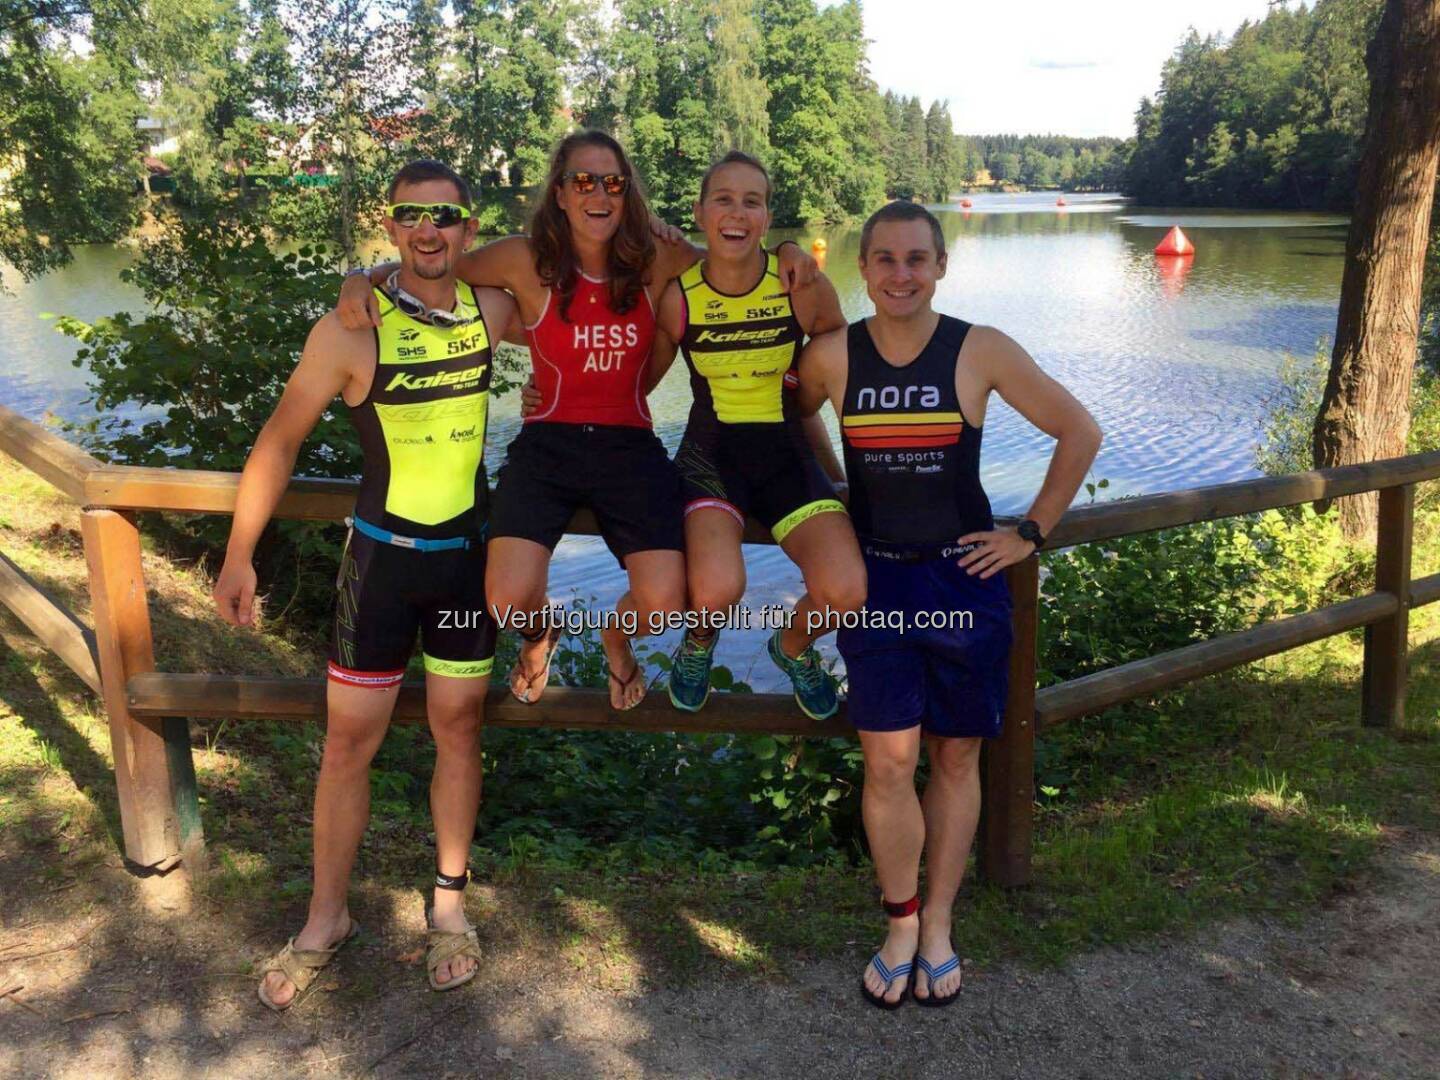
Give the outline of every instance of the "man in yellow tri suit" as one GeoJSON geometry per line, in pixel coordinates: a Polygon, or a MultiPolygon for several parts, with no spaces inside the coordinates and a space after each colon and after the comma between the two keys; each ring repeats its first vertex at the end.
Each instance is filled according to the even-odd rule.
{"type": "Polygon", "coordinates": [[[436,837],[437,864],[427,964],[432,989],[452,989],[475,977],[480,951],[462,904],[468,857],[481,795],[480,723],[496,637],[483,594],[487,489],[483,455],[494,343],[520,333],[514,300],[500,289],[472,289],[455,279],[455,262],[475,237],[469,185],[446,165],[418,160],[402,168],[390,185],[385,229],[400,255],[400,267],[378,291],[382,314],[380,327],[347,331],[333,311],[316,322],[278,406],[258,437],[241,479],[226,559],[213,591],[220,613],[235,625],[251,625],[256,582],[252,561],[255,545],[290,479],[300,445],[338,394],[346,402],[363,446],[363,474],[340,571],[327,693],[327,734],[313,808],[314,886],[305,927],[265,966],[258,996],[270,1009],[287,1009],[357,929],[347,907],[348,880],[369,813],[369,765],[385,734],[418,632],[423,648],[429,726],[437,747],[431,802],[436,837]]]}

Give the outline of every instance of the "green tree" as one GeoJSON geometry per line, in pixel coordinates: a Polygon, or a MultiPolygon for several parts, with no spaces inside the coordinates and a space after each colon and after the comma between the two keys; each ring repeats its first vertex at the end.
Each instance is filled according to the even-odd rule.
{"type": "Polygon", "coordinates": [[[889,193],[893,198],[906,199],[929,195],[931,185],[927,159],[927,135],[925,114],[917,97],[899,99],[894,106],[887,104],[887,117],[895,117],[894,135],[890,150],[891,172],[889,180],[889,193]]]}
{"type": "Polygon", "coordinates": [[[126,24],[127,5],[120,3],[42,3],[37,0],[0,0],[0,199],[0,256],[28,278],[69,262],[72,244],[116,240],[133,228],[141,206],[137,197],[142,171],[136,125],[145,112],[138,88],[145,53],[137,52],[133,28],[126,24]],[[88,32],[93,50],[84,56],[71,45],[88,32]]]}
{"type": "Polygon", "coordinates": [[[713,46],[715,137],[714,151],[717,157],[736,148],[766,161],[770,154],[768,102],[770,94],[760,72],[757,57],[761,45],[759,32],[751,15],[749,0],[710,0],[709,16],[713,46]]]}
{"type": "Polygon", "coordinates": [[[947,102],[937,100],[932,102],[925,116],[926,148],[926,162],[929,181],[927,196],[931,201],[945,201],[959,182],[959,148],[947,102]]]}

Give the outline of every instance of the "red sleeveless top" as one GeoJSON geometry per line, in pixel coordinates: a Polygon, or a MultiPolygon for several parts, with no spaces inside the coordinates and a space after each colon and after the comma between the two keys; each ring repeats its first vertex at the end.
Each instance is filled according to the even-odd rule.
{"type": "Polygon", "coordinates": [[[632,310],[621,316],[612,310],[608,283],[581,275],[569,308],[569,322],[561,318],[558,290],[552,288],[538,322],[526,328],[536,386],[541,398],[540,406],[524,421],[651,427],[651,418],[641,387],[651,353],[656,326],[655,313],[647,291],[632,310]]]}

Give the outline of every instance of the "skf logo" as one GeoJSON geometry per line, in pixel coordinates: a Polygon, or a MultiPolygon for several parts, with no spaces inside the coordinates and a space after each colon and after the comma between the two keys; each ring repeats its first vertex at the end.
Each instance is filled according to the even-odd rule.
{"type": "Polygon", "coordinates": [[[770,307],[752,308],[747,309],[746,316],[749,319],[761,319],[774,317],[780,315],[783,311],[783,305],[775,305],[770,307]]]}
{"type": "Polygon", "coordinates": [[[481,346],[484,338],[483,333],[476,333],[465,338],[451,341],[447,343],[447,354],[452,356],[461,355],[475,350],[481,346]]]}
{"type": "Polygon", "coordinates": [[[400,341],[408,342],[417,340],[420,335],[420,330],[413,328],[401,329],[398,336],[400,341]]]}
{"type": "Polygon", "coordinates": [[[396,389],[417,390],[453,386],[479,379],[488,367],[486,363],[462,370],[418,377],[406,372],[398,373],[385,388],[387,393],[396,389]]]}

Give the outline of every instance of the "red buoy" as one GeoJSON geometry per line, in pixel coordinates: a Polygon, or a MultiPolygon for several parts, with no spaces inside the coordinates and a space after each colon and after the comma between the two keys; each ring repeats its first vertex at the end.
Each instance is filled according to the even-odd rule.
{"type": "Polygon", "coordinates": [[[1058,207],[1063,207],[1067,205],[1066,201],[1063,196],[1057,197],[1056,206],[1058,207]]]}
{"type": "Polygon", "coordinates": [[[961,198],[959,205],[963,208],[968,209],[973,206],[972,200],[968,198],[961,198]]]}
{"type": "Polygon", "coordinates": [[[1193,256],[1195,251],[1194,246],[1178,225],[1172,228],[1154,250],[1156,255],[1181,256],[1193,256]]]}

